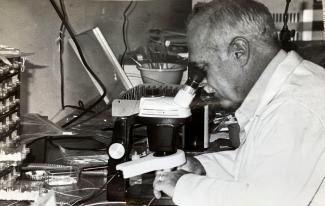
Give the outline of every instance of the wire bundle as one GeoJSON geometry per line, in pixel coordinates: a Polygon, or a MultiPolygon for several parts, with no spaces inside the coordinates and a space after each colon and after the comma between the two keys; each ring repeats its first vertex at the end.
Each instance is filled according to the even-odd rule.
{"type": "MultiPolygon", "coordinates": [[[[78,41],[77,40],[74,32],[67,19],[66,14],[63,10],[64,10],[64,8],[62,0],[60,1],[63,7],[60,9],[54,0],[49,0],[61,20],[63,25],[70,35],[71,38],[76,46],[77,49],[83,64],[84,64],[86,69],[92,76],[99,85],[101,88],[103,92],[102,94],[96,101],[86,108],[84,108],[82,112],[80,114],[69,121],[62,125],[63,128],[67,127],[79,119],[88,112],[90,111],[103,100],[107,93],[106,89],[103,83],[90,67],[85,58],[81,48],[78,41]]],[[[63,42],[59,45],[63,46],[63,42]]],[[[63,30],[63,28],[61,25],[61,29],[63,30]]]]}

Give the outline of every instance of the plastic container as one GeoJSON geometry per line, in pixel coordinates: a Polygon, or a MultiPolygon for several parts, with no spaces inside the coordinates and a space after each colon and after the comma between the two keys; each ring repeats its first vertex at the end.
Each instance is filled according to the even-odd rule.
{"type": "Polygon", "coordinates": [[[142,67],[136,67],[139,69],[143,83],[158,84],[178,84],[180,83],[182,79],[183,73],[186,69],[186,66],[184,65],[168,63],[156,63],[148,64],[150,63],[148,63],[142,64],[142,67]]]}
{"type": "Polygon", "coordinates": [[[77,170],[58,171],[54,170],[55,171],[46,171],[47,175],[45,182],[47,185],[52,186],[56,186],[69,185],[76,184],[78,181],[78,175],[77,170]]]}

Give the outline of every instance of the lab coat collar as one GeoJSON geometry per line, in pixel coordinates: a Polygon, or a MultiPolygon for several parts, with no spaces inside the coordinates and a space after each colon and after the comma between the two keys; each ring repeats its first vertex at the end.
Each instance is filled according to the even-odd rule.
{"type": "Polygon", "coordinates": [[[277,93],[280,90],[281,86],[300,63],[302,59],[296,52],[292,51],[288,53],[281,49],[277,54],[271,61],[266,68],[258,80],[250,91],[240,107],[235,114],[242,132],[245,128],[250,120],[255,116],[258,116],[266,105],[270,102],[277,93]]]}

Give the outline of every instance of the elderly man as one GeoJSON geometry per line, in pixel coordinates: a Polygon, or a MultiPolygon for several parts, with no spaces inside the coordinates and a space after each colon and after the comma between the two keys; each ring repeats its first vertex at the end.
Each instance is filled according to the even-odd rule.
{"type": "Polygon", "coordinates": [[[271,15],[265,6],[252,0],[216,0],[200,7],[192,17],[188,25],[188,40],[191,60],[205,66],[209,85],[215,89],[215,95],[221,99],[224,106],[237,108],[236,115],[240,128],[240,135],[241,145],[237,150],[205,154],[188,159],[187,163],[182,169],[171,172],[159,173],[154,182],[154,194],[159,199],[162,191],[172,197],[174,202],[179,205],[252,206],[307,206],[312,201],[324,178],[325,174],[325,74],[324,68],[303,59],[294,51],[287,53],[279,48],[276,39],[276,33],[271,15]]]}

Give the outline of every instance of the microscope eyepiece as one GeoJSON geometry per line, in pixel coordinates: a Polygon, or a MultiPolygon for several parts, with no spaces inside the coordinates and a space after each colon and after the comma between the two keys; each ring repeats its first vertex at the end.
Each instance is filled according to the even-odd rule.
{"type": "Polygon", "coordinates": [[[206,65],[195,63],[197,62],[190,62],[189,65],[189,69],[190,73],[188,79],[181,89],[179,90],[174,99],[175,103],[183,107],[188,107],[192,101],[195,95],[195,93],[200,83],[204,78],[206,75],[204,68],[206,65]]]}
{"type": "Polygon", "coordinates": [[[205,68],[203,68],[207,65],[197,63],[195,62],[189,62],[189,65],[188,65],[190,73],[188,79],[185,84],[192,87],[193,89],[197,89],[199,85],[202,81],[206,75],[205,68]]]}

